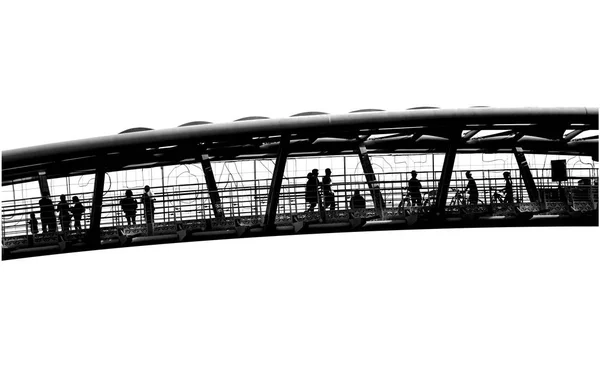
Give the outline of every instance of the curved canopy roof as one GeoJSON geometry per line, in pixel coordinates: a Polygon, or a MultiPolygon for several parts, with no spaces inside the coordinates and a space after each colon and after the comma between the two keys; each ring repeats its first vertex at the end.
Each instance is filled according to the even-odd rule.
{"type": "Polygon", "coordinates": [[[266,119],[266,117],[242,119],[234,123],[186,124],[186,128],[176,128],[140,131],[3,151],[3,184],[37,176],[39,172],[45,172],[49,178],[90,173],[100,164],[110,171],[128,169],[138,166],[161,166],[196,162],[201,154],[208,154],[212,160],[267,158],[276,156],[282,135],[290,138],[290,156],[312,156],[354,153],[360,140],[371,153],[407,153],[444,152],[450,143],[457,145],[458,153],[478,153],[509,152],[514,146],[521,146],[526,153],[541,153],[591,156],[598,160],[598,136],[576,139],[582,131],[598,130],[598,108],[491,108],[482,107],[461,109],[417,109],[395,112],[372,110],[359,113],[337,114],[302,113],[291,117],[266,119]],[[477,138],[479,131],[499,131],[477,138]]]}

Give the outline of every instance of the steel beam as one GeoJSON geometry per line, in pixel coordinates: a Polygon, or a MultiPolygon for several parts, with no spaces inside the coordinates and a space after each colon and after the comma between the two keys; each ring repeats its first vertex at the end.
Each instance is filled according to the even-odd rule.
{"type": "Polygon", "coordinates": [[[268,195],[267,205],[264,220],[264,226],[265,230],[269,230],[273,228],[275,223],[275,220],[281,187],[286,163],[289,150],[289,144],[290,140],[289,135],[285,136],[282,136],[279,146],[279,148],[268,195]]]}
{"type": "Polygon", "coordinates": [[[443,216],[445,213],[446,201],[448,197],[448,192],[453,170],[454,163],[456,158],[457,146],[456,140],[450,139],[448,147],[446,151],[443,165],[442,172],[438,186],[436,195],[435,206],[434,214],[438,216],[443,216]]]}
{"type": "Polygon", "coordinates": [[[90,228],[88,229],[85,241],[89,244],[94,245],[99,245],[100,241],[100,226],[102,210],[103,192],[105,180],[106,170],[103,165],[100,164],[96,170],[94,184],[94,188],[91,211],[90,218],[90,228]]]}
{"type": "Polygon", "coordinates": [[[362,141],[358,143],[358,154],[367,182],[374,204],[376,212],[381,215],[383,212],[383,208],[385,208],[385,204],[381,193],[379,185],[375,176],[369,156],[366,147],[362,141]]]}
{"type": "Polygon", "coordinates": [[[293,134],[303,136],[315,134],[323,136],[346,131],[359,135],[370,133],[379,130],[415,128],[450,128],[459,130],[470,129],[509,129],[524,123],[529,124],[528,128],[555,128],[593,130],[598,128],[598,108],[522,108],[518,109],[502,108],[469,108],[465,109],[430,110],[413,110],[397,112],[377,112],[335,115],[319,115],[236,122],[235,127],[227,123],[219,123],[121,134],[10,150],[1,152],[3,169],[22,167],[29,164],[47,165],[54,161],[104,153],[126,151],[189,143],[206,142],[224,142],[240,136],[254,137],[293,134]]]}
{"type": "Polygon", "coordinates": [[[200,158],[200,162],[204,171],[205,179],[209,193],[209,195],[215,216],[217,218],[223,217],[224,213],[221,202],[218,189],[214,175],[209,158],[208,153],[201,153],[200,158]]]}
{"type": "Polygon", "coordinates": [[[530,202],[538,202],[538,192],[531,171],[529,167],[524,153],[522,148],[518,147],[514,147],[513,152],[518,163],[520,171],[521,176],[524,182],[529,196],[530,202]]]}

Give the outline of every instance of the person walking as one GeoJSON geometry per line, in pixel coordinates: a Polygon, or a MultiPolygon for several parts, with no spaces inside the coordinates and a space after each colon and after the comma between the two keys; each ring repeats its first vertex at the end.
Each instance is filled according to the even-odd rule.
{"type": "Polygon", "coordinates": [[[312,172],[307,175],[307,180],[305,190],[305,198],[306,202],[311,205],[306,212],[314,212],[315,207],[319,201],[319,193],[318,189],[319,185],[318,174],[318,169],[313,169],[312,172]]]}
{"type": "Polygon", "coordinates": [[[466,190],[469,194],[469,204],[474,205],[478,204],[478,192],[477,185],[470,171],[467,171],[465,174],[468,179],[466,190]]]}
{"type": "Polygon", "coordinates": [[[332,182],[331,175],[331,171],[328,167],[325,171],[326,174],[322,181],[322,185],[324,200],[324,209],[327,209],[329,206],[331,211],[335,209],[335,196],[332,190],[331,186],[332,182]]]}

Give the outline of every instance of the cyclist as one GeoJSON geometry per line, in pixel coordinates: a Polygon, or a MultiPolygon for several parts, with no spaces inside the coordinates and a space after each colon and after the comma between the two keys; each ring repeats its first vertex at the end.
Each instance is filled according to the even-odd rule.
{"type": "Polygon", "coordinates": [[[505,186],[502,190],[505,194],[504,199],[504,203],[514,203],[513,192],[513,185],[512,180],[510,174],[511,173],[507,171],[503,173],[503,174],[505,181],[505,186]]]}

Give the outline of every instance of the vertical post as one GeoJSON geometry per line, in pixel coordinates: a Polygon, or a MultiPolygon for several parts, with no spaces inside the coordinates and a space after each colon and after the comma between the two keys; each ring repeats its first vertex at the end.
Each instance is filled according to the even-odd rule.
{"type": "Polygon", "coordinates": [[[102,209],[103,193],[105,179],[106,169],[99,163],[96,169],[94,184],[94,188],[90,218],[90,227],[87,233],[85,241],[89,244],[94,245],[99,245],[100,241],[100,226],[102,209]]]}
{"type": "Polygon", "coordinates": [[[254,170],[254,212],[255,216],[258,216],[259,215],[258,210],[258,205],[257,186],[257,169],[256,158],[253,162],[254,170]]]}
{"type": "MultiPolygon", "coordinates": [[[[165,194],[165,189],[164,172],[164,168],[165,167],[161,166],[161,181],[162,187],[161,185],[162,194],[161,201],[162,211],[163,221],[169,222],[169,209],[168,204],[166,208],[165,207],[165,201],[166,203],[165,194]],[[166,212],[166,221],[165,218],[165,210],[166,212]]],[[[175,215],[173,221],[177,221],[175,215]]]]}
{"type": "Polygon", "coordinates": [[[343,159],[343,165],[344,171],[343,169],[344,185],[344,196],[345,210],[348,210],[348,202],[347,197],[348,193],[347,188],[347,177],[346,160],[346,156],[344,156],[343,159]]]}
{"type": "Polygon", "coordinates": [[[272,229],[275,224],[275,220],[281,187],[287,159],[290,138],[286,135],[281,137],[277,158],[269,191],[264,220],[264,227],[267,231],[272,229]]]}
{"type": "Polygon", "coordinates": [[[367,182],[374,204],[376,212],[380,215],[384,214],[383,213],[384,204],[381,192],[373,170],[371,162],[369,158],[367,150],[363,142],[362,141],[358,143],[358,154],[367,182]]]}
{"type": "Polygon", "coordinates": [[[528,195],[531,202],[538,202],[538,194],[536,186],[531,171],[529,167],[524,153],[522,147],[513,147],[513,152],[517,161],[520,170],[521,176],[525,184],[528,195]]]}
{"type": "Polygon", "coordinates": [[[437,216],[443,216],[445,212],[446,203],[448,195],[448,191],[453,170],[453,168],[456,156],[457,148],[456,142],[450,139],[448,148],[445,155],[444,160],[443,166],[436,194],[435,209],[434,211],[437,216]]]}
{"type": "Polygon", "coordinates": [[[218,190],[208,155],[209,154],[203,153],[200,156],[200,161],[203,169],[208,190],[215,217],[219,218],[224,216],[224,214],[218,190]]]}

